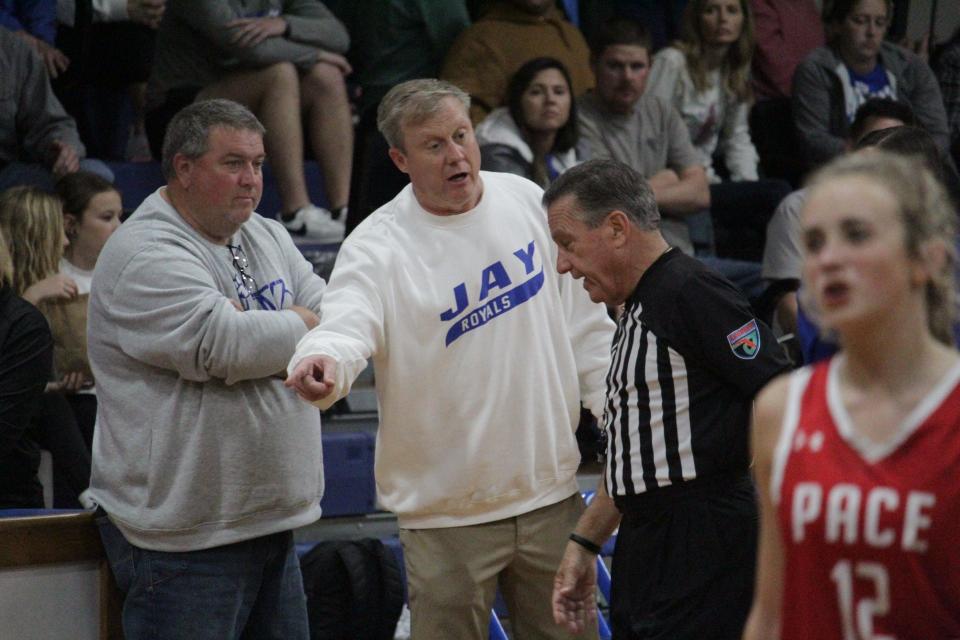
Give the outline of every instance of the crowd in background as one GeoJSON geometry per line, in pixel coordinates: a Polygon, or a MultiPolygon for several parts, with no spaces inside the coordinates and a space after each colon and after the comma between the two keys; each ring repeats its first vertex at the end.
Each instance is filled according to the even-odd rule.
{"type": "MultiPolygon", "coordinates": [[[[227,99],[247,107],[264,126],[263,144],[282,208],[259,214],[278,219],[296,240],[338,244],[383,204],[412,198],[402,147],[377,125],[390,88],[415,78],[442,78],[469,95],[469,120],[475,129],[483,171],[516,174],[548,190],[565,172],[589,160],[614,159],[629,166],[648,181],[666,243],[731,279],[788,349],[795,366],[814,362],[841,349],[835,333],[821,331],[817,314],[807,310],[800,211],[811,197],[819,207],[829,179],[820,174],[811,193],[803,180],[825,164],[865,147],[878,147],[905,158],[890,171],[924,167],[945,188],[952,213],[960,213],[960,31],[936,46],[906,46],[891,39],[902,34],[904,2],[869,0],[673,0],[669,2],[517,0],[230,0],[0,0],[0,507],[40,507],[44,501],[37,473],[42,449],[52,452],[56,506],[80,507],[89,480],[98,391],[87,356],[87,310],[97,259],[125,213],[110,162],[161,162],[165,178],[173,175],[166,127],[180,110],[202,100],[227,99]],[[324,201],[313,201],[306,185],[317,166],[324,201]]],[[[867,175],[876,165],[851,161],[849,172],[867,175]]]]}

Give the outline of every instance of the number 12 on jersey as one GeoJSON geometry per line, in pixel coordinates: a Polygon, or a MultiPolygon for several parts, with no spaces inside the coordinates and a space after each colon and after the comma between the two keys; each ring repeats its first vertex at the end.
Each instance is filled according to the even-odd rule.
{"type": "Polygon", "coordinates": [[[886,568],[880,563],[866,561],[853,563],[848,560],[840,560],[834,566],[831,572],[831,578],[836,585],[839,606],[843,629],[843,640],[896,640],[895,636],[874,634],[874,618],[883,616],[889,613],[890,604],[889,579],[886,568]],[[859,598],[855,603],[854,596],[854,579],[873,582],[873,596],[859,598]]]}

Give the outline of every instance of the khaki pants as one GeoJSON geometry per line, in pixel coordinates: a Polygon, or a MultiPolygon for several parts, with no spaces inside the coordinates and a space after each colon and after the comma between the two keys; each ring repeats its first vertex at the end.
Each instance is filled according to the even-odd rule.
{"type": "Polygon", "coordinates": [[[484,524],[459,527],[426,529],[401,529],[400,534],[407,573],[412,640],[487,640],[492,605],[498,585],[509,610],[511,635],[516,640],[585,640],[598,638],[596,629],[575,637],[562,629],[553,620],[551,599],[554,577],[567,543],[567,539],[584,508],[581,497],[576,494],[560,502],[519,516],[484,524]]]}

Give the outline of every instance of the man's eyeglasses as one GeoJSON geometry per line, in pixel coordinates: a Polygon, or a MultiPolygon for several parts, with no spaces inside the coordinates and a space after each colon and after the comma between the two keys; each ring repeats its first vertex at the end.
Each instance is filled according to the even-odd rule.
{"type": "Polygon", "coordinates": [[[242,248],[238,245],[232,245],[228,244],[227,246],[232,257],[233,264],[239,275],[243,285],[247,290],[248,295],[253,296],[260,290],[256,280],[249,272],[250,267],[249,262],[242,248]]]}

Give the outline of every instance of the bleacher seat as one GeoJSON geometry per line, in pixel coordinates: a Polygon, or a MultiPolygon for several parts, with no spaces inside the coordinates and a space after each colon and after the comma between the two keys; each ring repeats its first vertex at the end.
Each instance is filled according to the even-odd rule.
{"type": "Polygon", "coordinates": [[[342,432],[338,433],[324,433],[322,437],[325,485],[325,490],[321,505],[324,517],[368,514],[376,510],[376,491],[373,471],[374,459],[374,434],[366,432],[342,432]]]}

